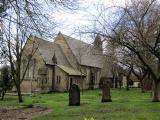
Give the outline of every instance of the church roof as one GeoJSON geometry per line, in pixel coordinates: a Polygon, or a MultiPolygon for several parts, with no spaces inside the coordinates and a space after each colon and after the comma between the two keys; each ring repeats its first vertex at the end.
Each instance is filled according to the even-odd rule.
{"type": "MultiPolygon", "coordinates": [[[[97,54],[98,52],[98,50],[93,47],[93,45],[85,43],[86,42],[81,41],[63,34],[62,34],[65,40],[66,40],[68,44],[79,64],[86,66],[96,67],[98,68],[102,68],[103,66],[103,59],[101,54],[97,54]]],[[[56,56],[57,62],[57,64],[68,66],[70,66],[70,64],[66,58],[66,57],[63,52],[61,47],[57,44],[55,42],[51,42],[37,37],[35,37],[35,39],[39,44],[38,48],[41,54],[41,55],[46,63],[47,64],[52,65],[54,64],[52,59],[55,53],[56,56]]]]}
{"type": "Polygon", "coordinates": [[[70,67],[65,66],[61,65],[56,65],[69,75],[76,76],[86,76],[83,74],[79,71],[70,67]]]}
{"type": "Polygon", "coordinates": [[[42,38],[35,37],[35,39],[39,44],[38,49],[41,54],[41,55],[44,60],[46,64],[52,65],[54,64],[52,59],[55,54],[57,60],[57,64],[67,65],[69,64],[64,55],[63,54],[63,53],[59,45],[55,43],[45,40],[41,39],[42,38]]]}
{"type": "Polygon", "coordinates": [[[65,39],[66,40],[74,55],[79,63],[79,64],[87,66],[102,68],[103,66],[103,57],[101,53],[100,55],[100,51],[97,50],[99,49],[95,49],[93,45],[89,44],[84,42],[71,37],[66,35],[62,34],[65,39]]]}

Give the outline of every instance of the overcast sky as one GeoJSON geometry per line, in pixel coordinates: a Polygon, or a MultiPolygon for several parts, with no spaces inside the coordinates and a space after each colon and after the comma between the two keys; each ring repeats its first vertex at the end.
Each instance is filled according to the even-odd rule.
{"type": "MultiPolygon", "coordinates": [[[[57,12],[52,14],[53,18],[55,15],[56,14],[56,20],[62,24],[63,25],[56,30],[61,32],[67,35],[72,35],[70,36],[77,37],[79,40],[79,36],[78,36],[74,34],[76,29],[83,29],[84,26],[86,26],[90,25],[91,21],[93,16],[97,14],[97,8],[96,8],[98,4],[102,4],[106,6],[110,6],[117,5],[123,6],[125,4],[124,0],[81,0],[80,9],[76,11],[72,12],[61,11],[63,10],[57,12]]],[[[87,41],[86,39],[82,39],[87,42],[91,42],[92,41],[87,41]]]]}

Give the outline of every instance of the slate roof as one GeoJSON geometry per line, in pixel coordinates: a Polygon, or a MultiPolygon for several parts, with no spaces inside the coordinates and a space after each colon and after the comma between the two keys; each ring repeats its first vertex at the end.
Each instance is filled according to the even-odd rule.
{"type": "Polygon", "coordinates": [[[35,37],[35,39],[38,43],[38,49],[41,54],[42,57],[46,63],[47,64],[52,65],[54,64],[52,60],[52,59],[55,53],[57,60],[57,64],[66,65],[68,65],[69,64],[64,55],[63,54],[63,53],[59,45],[55,43],[45,40],[41,39],[42,38],[35,37]]]}
{"type": "Polygon", "coordinates": [[[93,45],[85,43],[86,42],[81,41],[66,35],[62,34],[65,39],[66,40],[74,55],[79,63],[80,64],[82,65],[95,67],[102,68],[103,66],[103,57],[100,53],[99,55],[99,51],[93,47],[93,45]]]}
{"type": "Polygon", "coordinates": [[[76,76],[82,76],[80,75],[84,76],[86,76],[79,71],[70,67],[65,66],[61,65],[56,65],[69,75],[76,76]]]}
{"type": "MultiPolygon", "coordinates": [[[[93,45],[89,44],[88,44],[84,42],[68,36],[66,35],[62,34],[64,38],[67,42],[75,57],[79,63],[80,64],[85,66],[89,66],[93,67],[102,68],[103,66],[103,60],[102,55],[98,54],[94,54],[99,50],[95,49],[94,49],[93,45]]],[[[42,38],[35,37],[35,39],[39,44],[38,48],[41,54],[41,55],[46,63],[46,64],[53,65],[53,63],[52,59],[55,53],[57,60],[57,64],[66,66],[70,66],[70,64],[66,58],[60,46],[57,44],[56,43],[41,39],[42,38]]]]}

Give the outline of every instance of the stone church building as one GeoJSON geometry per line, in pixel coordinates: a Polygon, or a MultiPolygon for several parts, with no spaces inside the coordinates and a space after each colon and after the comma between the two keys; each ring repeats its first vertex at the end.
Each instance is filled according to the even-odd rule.
{"type": "Polygon", "coordinates": [[[24,46],[23,53],[23,58],[22,62],[21,71],[22,75],[26,70],[26,73],[23,81],[21,85],[22,91],[23,92],[39,92],[60,91],[68,91],[70,87],[71,84],[77,84],[80,88],[81,89],[91,89],[98,88],[101,75],[101,70],[103,66],[102,44],[99,36],[96,37],[94,42],[92,46],[92,44],[88,44],[82,41],[73,38],[68,36],[61,33],[58,33],[58,34],[54,41],[52,42],[44,40],[40,38],[34,36],[30,36],[27,41],[26,45],[24,46]],[[25,70],[27,63],[29,67],[25,70]],[[30,61],[28,64],[28,59],[30,59],[30,61]],[[30,54],[32,53],[33,55],[30,54]]]}

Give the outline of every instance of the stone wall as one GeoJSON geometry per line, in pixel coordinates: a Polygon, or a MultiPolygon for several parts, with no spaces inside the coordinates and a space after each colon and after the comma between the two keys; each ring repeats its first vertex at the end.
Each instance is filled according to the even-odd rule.
{"type": "MultiPolygon", "coordinates": [[[[34,55],[32,56],[32,60],[36,61],[35,62],[33,66],[33,64],[30,63],[29,67],[27,71],[23,81],[22,82],[21,87],[23,92],[30,92],[31,90],[30,91],[31,87],[30,87],[31,82],[30,82],[31,80],[34,81],[33,84],[33,91],[35,91],[41,88],[37,85],[39,85],[38,80],[40,76],[38,75],[38,71],[41,67],[42,68],[46,67],[45,63],[38,49],[36,48],[38,47],[35,47],[36,45],[34,47],[35,51],[34,55]],[[35,74],[31,76],[26,75],[29,74],[35,74]],[[34,69],[30,69],[30,67],[33,67],[34,66],[34,69]],[[36,88],[38,89],[35,89],[36,88]]],[[[21,76],[22,76],[25,69],[26,69],[26,65],[28,61],[28,56],[32,53],[33,45],[34,44],[36,44],[33,39],[31,36],[30,40],[28,40],[23,50],[22,63],[21,72],[21,76]]],[[[47,72],[46,78],[48,79],[48,74],[47,72]]],[[[48,87],[47,89],[49,89],[48,87]]]]}
{"type": "Polygon", "coordinates": [[[37,81],[25,80],[21,83],[21,89],[22,93],[30,93],[36,91],[38,86],[37,83],[37,81]]]}
{"type": "Polygon", "coordinates": [[[70,83],[72,78],[72,84],[74,84],[79,85],[77,86],[81,89],[85,89],[85,83],[84,85],[85,79],[83,76],[69,76],[69,89],[71,84],[70,83]]]}
{"type": "Polygon", "coordinates": [[[95,75],[94,88],[99,88],[99,84],[101,76],[101,69],[97,68],[95,68],[87,66],[83,66],[82,68],[83,70],[81,71],[84,71],[86,75],[86,78],[84,78],[85,80],[83,81],[86,81],[82,84],[84,84],[83,87],[84,85],[84,89],[88,89],[89,87],[90,82],[91,78],[91,71],[95,71],[94,74],[95,75]]]}
{"type": "Polygon", "coordinates": [[[54,83],[54,90],[57,91],[67,91],[68,85],[67,87],[68,83],[67,84],[68,80],[68,75],[58,67],[56,65],[55,70],[54,83]]]}
{"type": "Polygon", "coordinates": [[[52,91],[53,90],[52,86],[53,82],[52,84],[53,78],[53,66],[47,66],[48,70],[48,84],[47,82],[49,90],[52,91]]]}

